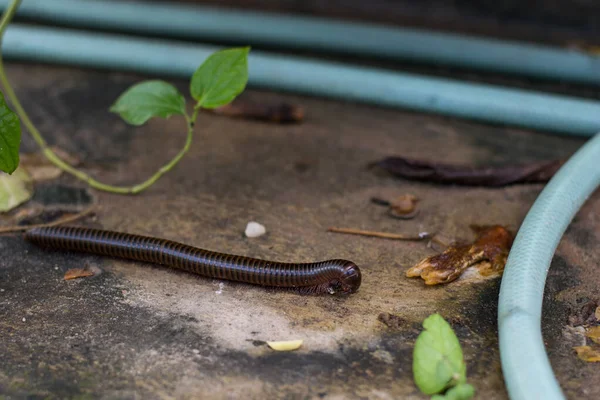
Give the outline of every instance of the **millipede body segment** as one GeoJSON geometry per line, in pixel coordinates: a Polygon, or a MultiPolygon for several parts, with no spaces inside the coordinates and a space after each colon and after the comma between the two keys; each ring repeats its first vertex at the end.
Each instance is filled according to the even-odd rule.
{"type": "Polygon", "coordinates": [[[283,263],[221,253],[197,248],[184,244],[164,239],[112,231],[75,227],[58,226],[33,229],[25,233],[25,239],[45,248],[83,252],[160,264],[211,278],[222,279],[272,287],[295,288],[304,293],[334,293],[349,294],[357,291],[361,283],[361,272],[357,265],[350,261],[339,259],[310,263],[283,263]]]}

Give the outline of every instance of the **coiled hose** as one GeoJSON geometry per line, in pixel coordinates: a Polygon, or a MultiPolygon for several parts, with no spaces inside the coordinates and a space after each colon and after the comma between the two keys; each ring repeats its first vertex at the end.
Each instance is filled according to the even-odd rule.
{"type": "MultiPolygon", "coordinates": [[[[302,16],[235,10],[198,5],[186,5],[154,1],[141,5],[133,2],[98,0],[26,0],[20,5],[17,16],[58,25],[113,30],[124,32],[200,40],[305,50],[314,52],[350,54],[371,58],[398,60],[412,60],[442,65],[520,75],[538,78],[600,85],[600,58],[581,52],[546,46],[414,29],[302,16]]],[[[11,0],[0,0],[0,7],[7,7],[11,0]]]]}
{"type": "MultiPolygon", "coordinates": [[[[249,85],[259,87],[358,102],[430,112],[488,122],[513,125],[569,135],[591,136],[600,129],[600,102],[572,97],[429,77],[374,68],[362,67],[258,51],[252,51],[249,57],[249,85]]],[[[6,58],[140,72],[189,78],[204,59],[217,49],[217,47],[170,41],[144,39],[118,35],[14,24],[7,29],[1,50],[6,58]]]]}
{"type": "Polygon", "coordinates": [[[527,215],[516,237],[508,259],[501,283],[498,316],[501,361],[505,380],[511,400],[552,400],[565,399],[553,372],[544,347],[541,328],[542,303],[546,276],[556,249],[568,225],[581,206],[600,184],[600,132],[578,150],[550,181],[539,196],[527,215]]]}

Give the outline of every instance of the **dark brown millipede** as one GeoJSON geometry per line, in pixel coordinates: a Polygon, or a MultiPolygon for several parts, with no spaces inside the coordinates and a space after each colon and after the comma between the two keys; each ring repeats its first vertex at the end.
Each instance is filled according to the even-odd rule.
{"type": "Polygon", "coordinates": [[[25,232],[25,239],[43,247],[59,250],[66,250],[90,253],[160,264],[211,278],[230,280],[271,287],[294,288],[303,293],[332,293],[349,294],[354,293],[359,289],[361,282],[361,272],[357,265],[350,261],[339,259],[310,263],[283,263],[221,253],[197,248],[184,244],[164,239],[119,232],[78,227],[69,227],[62,226],[37,228],[25,232]]]}

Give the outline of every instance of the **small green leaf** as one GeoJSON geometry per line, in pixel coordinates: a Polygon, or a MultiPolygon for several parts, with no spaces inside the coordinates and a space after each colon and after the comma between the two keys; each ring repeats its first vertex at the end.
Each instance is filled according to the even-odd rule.
{"type": "Polygon", "coordinates": [[[196,100],[199,107],[211,109],[225,105],[229,103],[245,89],[248,79],[248,55],[250,47],[221,50],[208,57],[193,74],[190,85],[190,90],[192,97],[196,100]]]}
{"type": "Polygon", "coordinates": [[[447,400],[468,400],[472,398],[475,394],[475,390],[473,386],[465,383],[462,383],[448,390],[445,395],[447,400]]]}
{"type": "Polygon", "coordinates": [[[431,397],[431,400],[467,400],[471,399],[474,395],[475,391],[472,385],[464,383],[461,383],[454,387],[447,390],[444,395],[435,395],[431,397]]]}
{"type": "Polygon", "coordinates": [[[429,396],[438,393],[449,387],[466,381],[466,366],[463,359],[463,354],[458,339],[449,324],[438,314],[432,314],[422,323],[425,329],[416,340],[413,356],[413,373],[415,382],[421,391],[429,396]]]}
{"type": "Polygon", "coordinates": [[[0,91],[0,170],[5,172],[11,175],[16,170],[19,164],[19,150],[21,138],[21,130],[20,121],[16,113],[13,112],[6,104],[3,94],[0,91]]]}
{"type": "Polygon", "coordinates": [[[7,212],[27,201],[31,198],[33,191],[31,178],[23,168],[17,168],[12,175],[0,172],[0,212],[7,212]]]}
{"type": "Polygon", "coordinates": [[[185,115],[185,99],[181,93],[172,85],[166,82],[158,80],[153,80],[140,83],[133,86],[123,93],[111,107],[110,111],[118,114],[128,123],[138,126],[143,124],[151,118],[156,117],[168,118],[172,115],[185,115]]]}

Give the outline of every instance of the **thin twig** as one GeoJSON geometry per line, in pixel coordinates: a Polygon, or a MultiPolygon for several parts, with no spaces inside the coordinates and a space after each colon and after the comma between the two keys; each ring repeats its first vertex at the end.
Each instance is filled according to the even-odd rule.
{"type": "Polygon", "coordinates": [[[66,217],[60,218],[54,221],[48,223],[38,224],[20,226],[16,226],[0,227],[0,234],[24,231],[36,228],[50,227],[67,223],[80,219],[90,214],[94,211],[95,206],[90,206],[90,207],[76,214],[71,215],[66,217]]]}
{"type": "Polygon", "coordinates": [[[398,234],[383,232],[371,231],[349,228],[341,228],[331,227],[327,230],[330,232],[358,235],[370,237],[374,237],[386,239],[397,240],[405,240],[414,241],[423,240],[431,237],[431,234],[426,232],[422,232],[415,236],[415,235],[398,234]]]}

